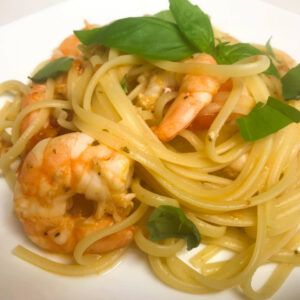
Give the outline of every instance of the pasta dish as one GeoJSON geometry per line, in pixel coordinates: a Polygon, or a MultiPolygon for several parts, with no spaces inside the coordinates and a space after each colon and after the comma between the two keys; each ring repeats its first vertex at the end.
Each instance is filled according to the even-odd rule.
{"type": "Polygon", "coordinates": [[[151,16],[123,18],[101,27],[85,22],[85,26],[68,37],[54,50],[52,56],[34,69],[27,84],[11,79],[0,84],[0,94],[9,95],[10,100],[3,104],[0,113],[0,168],[13,193],[14,212],[28,239],[44,251],[71,255],[73,263],[63,264],[37,254],[19,245],[13,250],[16,256],[50,272],[70,276],[82,276],[102,272],[115,265],[129,246],[134,245],[148,256],[149,263],[156,276],[167,285],[187,293],[206,294],[239,286],[248,299],[267,299],[277,291],[300,261],[300,205],[300,104],[300,66],[283,51],[272,48],[270,39],[265,45],[243,43],[214,27],[206,14],[187,0],[170,0],[170,9],[151,16]],[[277,266],[260,290],[253,289],[252,280],[259,267],[272,262],[277,266]],[[213,260],[226,249],[231,257],[221,260],[213,260]],[[192,253],[186,261],[179,256],[183,252],[192,253]]]}

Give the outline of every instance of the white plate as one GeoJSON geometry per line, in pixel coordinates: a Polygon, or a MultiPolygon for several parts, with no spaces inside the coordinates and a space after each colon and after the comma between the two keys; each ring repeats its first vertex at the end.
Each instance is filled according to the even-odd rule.
{"type": "MultiPolygon", "coordinates": [[[[96,275],[80,278],[71,278],[54,275],[41,270],[22,261],[11,254],[12,249],[18,244],[31,246],[24,236],[20,227],[12,212],[12,196],[4,181],[0,181],[0,300],[9,300],[27,299],[36,300],[77,300],[86,298],[90,300],[117,299],[186,299],[242,299],[239,293],[233,290],[223,292],[209,296],[198,296],[183,293],[172,289],[160,282],[152,273],[149,267],[145,256],[134,249],[130,250],[124,257],[119,265],[101,276],[96,275]]],[[[35,65],[42,60],[50,56],[51,52],[65,36],[69,35],[73,29],[82,28],[84,18],[93,23],[104,24],[117,18],[154,13],[168,7],[168,1],[128,0],[124,1],[112,0],[107,1],[87,0],[74,0],[63,3],[0,28],[0,82],[9,79],[18,79],[24,81],[35,65]]],[[[273,35],[272,44],[290,53],[296,60],[300,61],[300,45],[298,37],[300,25],[300,16],[280,9],[258,1],[222,0],[196,1],[212,18],[213,23],[218,27],[244,41],[264,44],[273,35]]],[[[300,269],[294,271],[285,284],[273,299],[284,299],[288,300],[299,299],[300,291],[299,279],[300,269]]],[[[258,281],[263,280],[266,270],[261,272],[258,281]]]]}

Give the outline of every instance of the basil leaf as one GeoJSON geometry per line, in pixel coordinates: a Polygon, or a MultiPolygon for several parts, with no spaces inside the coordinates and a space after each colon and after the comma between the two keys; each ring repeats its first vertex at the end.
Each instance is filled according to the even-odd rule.
{"type": "Polygon", "coordinates": [[[177,23],[176,22],[173,15],[170,10],[164,10],[159,12],[152,16],[166,21],[173,23],[177,23]]]}
{"type": "MultiPolygon", "coordinates": [[[[260,55],[265,54],[264,52],[256,48],[250,44],[248,43],[239,43],[235,44],[223,43],[222,42],[217,45],[216,50],[216,59],[219,64],[232,64],[242,59],[250,57],[256,55],[260,55]]],[[[278,71],[273,63],[271,59],[270,60],[270,67],[263,73],[270,75],[272,75],[278,78],[280,78],[278,71]]]]}
{"type": "MultiPolygon", "coordinates": [[[[270,65],[268,69],[265,71],[263,72],[268,75],[272,75],[277,78],[280,79],[280,75],[278,71],[271,58],[269,56],[270,61],[270,65]]],[[[265,54],[263,53],[262,53],[260,54],[265,54]]]]}
{"type": "Polygon", "coordinates": [[[237,119],[237,123],[239,127],[241,135],[246,141],[254,141],[260,139],[278,131],[293,122],[300,122],[300,111],[270,96],[266,104],[258,103],[254,108],[247,116],[237,119]]]}
{"type": "Polygon", "coordinates": [[[173,237],[178,238],[184,238],[187,242],[187,249],[190,250],[198,246],[200,242],[200,235],[195,225],[188,219],[180,208],[175,207],[166,205],[162,205],[155,209],[150,216],[147,225],[147,227],[150,233],[150,238],[154,241],[162,240],[164,239],[173,237]]]}
{"type": "Polygon", "coordinates": [[[186,58],[194,53],[195,51],[182,35],[176,25],[167,21],[154,17],[136,17],[132,18],[127,18],[118,20],[104,27],[91,30],[74,31],[74,33],[84,45],[97,44],[101,44],[109,47],[116,48],[127,53],[135,54],[143,57],[147,59],[163,59],[177,61],[186,58]]]}
{"type": "Polygon", "coordinates": [[[182,33],[192,45],[201,51],[212,54],[214,51],[214,35],[211,23],[208,15],[203,12],[198,6],[192,4],[187,0],[170,0],[170,9],[176,21],[178,26],[182,33]]]}
{"type": "Polygon", "coordinates": [[[297,66],[291,69],[283,76],[282,81],[283,95],[286,100],[293,99],[300,99],[300,64],[297,65],[297,66]]]}
{"type": "Polygon", "coordinates": [[[232,64],[242,59],[252,56],[261,54],[260,50],[247,43],[244,43],[230,44],[226,42],[222,42],[217,45],[216,50],[216,58],[218,63],[221,64],[232,64]]]}
{"type": "Polygon", "coordinates": [[[269,58],[271,63],[270,66],[267,71],[265,71],[266,74],[275,76],[276,77],[279,79],[280,79],[280,75],[278,71],[273,62],[273,60],[277,62],[279,62],[278,61],[274,53],[273,49],[271,45],[271,41],[272,37],[270,37],[265,46],[266,48],[266,54],[267,54],[269,58]]]}
{"type": "Polygon", "coordinates": [[[271,45],[271,41],[272,37],[270,37],[267,42],[265,46],[266,50],[266,53],[267,55],[275,60],[277,60],[277,59],[274,53],[273,49],[271,45]]]}
{"type": "Polygon", "coordinates": [[[66,72],[70,69],[71,65],[72,65],[73,59],[69,57],[64,57],[60,58],[50,62],[46,65],[40,70],[32,77],[28,77],[34,82],[39,83],[45,82],[48,78],[54,78],[61,74],[61,73],[66,72]]]}

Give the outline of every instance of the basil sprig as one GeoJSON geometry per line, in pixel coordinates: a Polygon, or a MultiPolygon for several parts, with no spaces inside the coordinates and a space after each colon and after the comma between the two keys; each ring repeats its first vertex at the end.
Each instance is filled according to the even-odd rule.
{"type": "Polygon", "coordinates": [[[187,42],[176,25],[170,22],[154,17],[132,17],[118,20],[104,27],[91,30],[75,31],[75,34],[83,44],[87,45],[94,44],[101,44],[109,47],[116,48],[128,53],[139,55],[147,59],[166,59],[176,61],[181,60],[190,56],[195,53],[195,49],[187,42]]]}
{"type": "MultiPolygon", "coordinates": [[[[110,47],[116,48],[127,53],[135,54],[148,59],[163,59],[175,61],[181,60],[197,52],[205,52],[213,55],[217,59],[218,63],[231,64],[241,59],[255,55],[266,54],[249,44],[241,43],[234,45],[226,43],[221,43],[215,47],[215,40],[212,26],[209,17],[197,6],[193,5],[187,0],[169,0],[170,4],[170,10],[161,11],[152,17],[140,17],[120,19],[104,27],[90,30],[83,30],[74,32],[81,42],[86,45],[101,44],[110,47]]],[[[279,77],[277,70],[271,60],[271,64],[266,73],[279,77]]]]}
{"type": "Polygon", "coordinates": [[[300,111],[294,108],[283,102],[271,97],[270,96],[266,104],[258,103],[248,115],[237,119],[237,124],[239,128],[241,136],[247,141],[254,141],[265,137],[271,134],[276,132],[281,129],[293,122],[300,123],[300,111]]]}
{"type": "MultiPolygon", "coordinates": [[[[257,55],[262,55],[267,54],[262,51],[256,48],[250,44],[248,43],[242,43],[232,44],[225,42],[221,42],[217,45],[216,50],[216,59],[219,64],[232,64],[242,59],[257,55]]],[[[280,78],[280,76],[274,64],[273,63],[271,58],[269,56],[270,62],[270,66],[264,73],[275,76],[275,77],[280,78]]]]}
{"type": "Polygon", "coordinates": [[[289,70],[282,79],[283,97],[287,100],[291,99],[295,99],[300,100],[300,64],[297,65],[297,66],[289,70]]]}
{"type": "Polygon", "coordinates": [[[45,82],[48,78],[54,78],[63,73],[68,71],[72,65],[73,59],[69,57],[64,57],[57,59],[50,62],[46,65],[40,70],[32,77],[29,78],[34,82],[39,83],[45,82]]]}
{"type": "Polygon", "coordinates": [[[162,205],[155,209],[150,216],[147,224],[147,228],[150,234],[151,240],[156,241],[163,240],[169,238],[181,238],[187,240],[187,249],[190,250],[198,246],[201,240],[200,235],[196,227],[185,215],[183,211],[179,208],[171,206],[166,205],[162,205]]]}
{"type": "Polygon", "coordinates": [[[192,5],[189,1],[185,0],[169,0],[170,4],[170,9],[182,34],[184,35],[191,44],[202,52],[213,54],[215,45],[214,42],[214,35],[212,26],[209,18],[197,5],[192,5]]]}

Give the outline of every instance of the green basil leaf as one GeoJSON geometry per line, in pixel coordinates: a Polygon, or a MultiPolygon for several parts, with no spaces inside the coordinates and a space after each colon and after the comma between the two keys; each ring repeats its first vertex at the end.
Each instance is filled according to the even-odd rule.
{"type": "Polygon", "coordinates": [[[66,72],[70,69],[71,65],[72,65],[73,59],[69,57],[63,57],[61,58],[60,58],[50,62],[46,65],[40,70],[32,77],[29,78],[34,82],[39,83],[45,82],[48,78],[54,78],[61,74],[61,73],[66,72]]]}
{"type": "MultiPolygon", "coordinates": [[[[258,55],[267,54],[262,51],[256,48],[250,44],[248,43],[239,43],[235,44],[223,43],[222,42],[217,45],[216,50],[216,59],[219,64],[232,64],[242,59],[256,55],[258,55]]],[[[272,59],[270,59],[270,67],[263,73],[270,75],[272,75],[278,78],[280,78],[278,71],[272,61],[272,59]]]]}
{"type": "Polygon", "coordinates": [[[266,104],[258,103],[254,108],[247,116],[237,119],[237,123],[242,137],[247,141],[254,141],[260,139],[278,131],[293,122],[300,122],[300,111],[270,96],[266,104]]]}
{"type": "Polygon", "coordinates": [[[273,49],[271,45],[271,41],[272,37],[270,37],[267,42],[265,46],[266,50],[266,53],[267,55],[275,60],[277,60],[277,59],[274,53],[273,49]]]}
{"type": "Polygon", "coordinates": [[[187,242],[187,249],[190,250],[198,246],[200,242],[200,235],[195,225],[188,219],[180,208],[175,207],[166,205],[162,205],[155,209],[150,216],[147,225],[147,227],[150,233],[150,237],[153,241],[157,241],[172,237],[185,239],[187,242]]]}
{"type": "MultiPolygon", "coordinates": [[[[263,72],[268,75],[272,75],[277,78],[280,79],[280,75],[277,69],[272,60],[273,59],[269,57],[270,61],[270,65],[268,69],[265,71],[263,72]]],[[[264,54],[263,52],[262,54],[264,54]]]]}
{"type": "Polygon", "coordinates": [[[92,44],[99,44],[118,49],[127,53],[135,54],[148,59],[163,59],[175,61],[181,60],[190,56],[196,51],[193,48],[182,35],[176,25],[167,21],[154,17],[136,17],[134,18],[127,18],[118,20],[104,27],[91,30],[74,31],[75,34],[83,44],[89,45],[92,44]]]}
{"type": "Polygon", "coordinates": [[[274,53],[273,49],[271,45],[271,41],[272,37],[270,37],[265,46],[266,48],[266,54],[267,54],[269,58],[271,63],[270,66],[267,71],[264,72],[268,75],[272,75],[280,79],[280,75],[277,69],[274,64],[273,60],[277,62],[278,61],[274,53]]]}
{"type": "Polygon", "coordinates": [[[217,45],[216,50],[216,58],[218,63],[221,64],[232,64],[242,59],[252,56],[256,55],[260,55],[262,52],[258,49],[252,46],[251,44],[245,43],[230,44],[225,42],[225,43],[222,42],[217,45]]]}
{"type": "Polygon", "coordinates": [[[297,65],[297,66],[291,69],[283,76],[282,81],[283,95],[286,100],[293,99],[300,99],[300,64],[297,65]]]}
{"type": "Polygon", "coordinates": [[[176,22],[173,15],[170,10],[164,10],[159,12],[152,16],[166,21],[173,23],[177,23],[176,22]]]}
{"type": "Polygon", "coordinates": [[[170,9],[176,21],[179,28],[184,35],[191,44],[202,52],[213,54],[215,45],[214,42],[214,35],[211,23],[208,15],[203,12],[198,6],[192,4],[187,0],[170,0],[170,9]]]}
{"type": "Polygon", "coordinates": [[[97,38],[98,40],[98,35],[100,35],[103,29],[103,27],[99,27],[88,30],[84,30],[74,31],[74,33],[81,42],[83,44],[86,46],[90,46],[94,45],[99,44],[97,38]]]}

